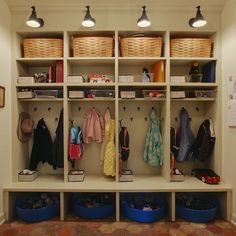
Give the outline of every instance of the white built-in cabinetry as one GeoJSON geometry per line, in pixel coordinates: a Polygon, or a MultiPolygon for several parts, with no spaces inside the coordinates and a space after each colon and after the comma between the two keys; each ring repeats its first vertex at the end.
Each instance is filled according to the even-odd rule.
{"type": "Polygon", "coordinates": [[[222,181],[219,185],[208,185],[191,176],[192,168],[202,167],[211,168],[222,177],[222,158],[221,107],[221,88],[220,63],[218,56],[220,49],[219,36],[214,32],[172,32],[166,31],[142,32],[147,35],[157,35],[163,37],[163,52],[161,57],[121,57],[119,49],[119,38],[138,33],[130,31],[68,32],[52,32],[16,33],[14,37],[13,49],[15,59],[12,63],[13,78],[12,101],[13,114],[12,123],[12,183],[4,188],[4,200],[6,219],[10,219],[14,212],[12,208],[17,192],[33,192],[37,191],[60,192],[60,217],[63,221],[67,216],[68,194],[72,192],[116,192],[116,221],[120,220],[120,192],[165,192],[168,200],[169,217],[173,222],[175,219],[175,192],[216,192],[220,200],[222,216],[229,221],[231,214],[231,200],[232,188],[222,181]],[[121,124],[127,127],[130,135],[130,156],[126,165],[128,169],[132,169],[134,176],[134,182],[119,182],[118,173],[118,151],[116,153],[116,178],[105,177],[99,161],[100,144],[95,143],[84,145],[84,155],[80,161],[76,161],[75,169],[85,169],[85,178],[83,182],[68,182],[68,173],[71,167],[68,157],[68,136],[71,119],[75,125],[82,126],[85,112],[89,107],[94,107],[104,115],[106,108],[110,109],[111,117],[115,119],[116,141],[116,150],[118,150],[119,128],[119,120],[123,120],[121,124]],[[55,170],[46,163],[38,165],[39,177],[32,182],[18,182],[18,172],[28,167],[32,141],[23,144],[18,141],[16,133],[18,120],[18,114],[22,111],[28,112],[36,124],[43,116],[54,139],[60,111],[63,107],[64,111],[64,168],[55,170]],[[170,182],[170,127],[179,128],[179,114],[181,107],[185,107],[190,114],[192,131],[196,135],[199,126],[204,118],[212,118],[215,126],[216,140],[215,150],[211,159],[205,163],[195,162],[176,163],[177,167],[183,170],[185,174],[184,182],[170,182]],[[71,50],[71,36],[79,36],[102,35],[114,37],[114,56],[105,58],[101,57],[73,57],[71,50]],[[202,37],[211,37],[214,43],[213,57],[207,58],[174,58],[170,56],[170,39],[177,36],[202,37]],[[152,167],[143,162],[143,157],[144,144],[149,124],[150,111],[154,108],[159,117],[164,149],[164,165],[159,167],[152,167]],[[62,38],[64,42],[63,58],[24,58],[22,52],[22,39],[32,37],[49,37],[62,38]],[[192,62],[198,61],[201,66],[212,60],[216,61],[216,83],[170,83],[170,75],[188,74],[192,62]],[[28,84],[17,84],[17,76],[29,76],[37,72],[48,71],[49,65],[58,60],[62,60],[64,68],[64,83],[28,84]],[[119,83],[118,75],[141,75],[144,67],[151,69],[154,63],[161,60],[165,61],[165,81],[160,83],[154,82],[144,82],[140,80],[130,83],[119,83]],[[36,89],[58,89],[63,91],[63,98],[49,99],[17,99],[16,92],[21,87],[36,89]],[[77,83],[67,83],[67,75],[88,74],[89,73],[113,74],[114,82],[105,84],[77,83]],[[115,94],[114,98],[104,99],[71,99],[67,97],[70,90],[91,90],[113,90],[115,94]],[[216,97],[204,99],[200,98],[171,99],[170,92],[177,90],[185,91],[190,89],[205,89],[216,90],[216,97]],[[152,89],[165,91],[165,98],[157,99],[138,98],[134,99],[120,99],[120,91],[127,90],[143,90],[152,89]]]}

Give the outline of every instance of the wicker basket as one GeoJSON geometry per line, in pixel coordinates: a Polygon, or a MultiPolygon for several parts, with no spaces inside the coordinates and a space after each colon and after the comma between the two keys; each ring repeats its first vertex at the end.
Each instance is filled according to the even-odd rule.
{"type": "Polygon", "coordinates": [[[177,38],[175,39],[171,39],[170,44],[170,53],[171,57],[211,57],[212,55],[212,40],[208,38],[177,38]]]}
{"type": "Polygon", "coordinates": [[[55,57],[63,57],[63,41],[62,39],[48,38],[33,38],[31,39],[23,39],[23,43],[24,57],[31,58],[36,58],[55,57]]]}
{"type": "Polygon", "coordinates": [[[113,56],[114,46],[113,37],[72,37],[72,44],[73,56],[76,57],[111,57],[113,56]]]}
{"type": "Polygon", "coordinates": [[[120,41],[121,56],[124,57],[160,57],[162,53],[162,49],[163,41],[161,37],[128,37],[124,38],[121,38],[120,41]]]}

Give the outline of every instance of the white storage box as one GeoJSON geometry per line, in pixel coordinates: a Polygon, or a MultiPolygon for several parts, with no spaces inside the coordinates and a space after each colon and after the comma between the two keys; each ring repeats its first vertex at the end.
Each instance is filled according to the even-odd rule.
{"type": "Polygon", "coordinates": [[[114,98],[115,96],[115,91],[113,90],[91,90],[92,97],[95,98],[103,98],[101,99],[110,98],[114,98]]]}
{"type": "Polygon", "coordinates": [[[35,83],[35,81],[34,77],[30,76],[19,76],[18,79],[18,83],[35,83]]]}
{"type": "Polygon", "coordinates": [[[186,82],[186,79],[184,75],[180,76],[170,76],[170,82],[173,83],[182,83],[186,82]]]}
{"type": "Polygon", "coordinates": [[[171,98],[185,98],[185,91],[171,91],[171,98]]]}
{"type": "Polygon", "coordinates": [[[82,98],[80,99],[84,98],[85,94],[84,95],[84,91],[69,91],[69,98],[82,98]]]}
{"type": "Polygon", "coordinates": [[[37,177],[38,176],[38,172],[36,171],[31,171],[31,173],[28,173],[26,174],[22,171],[18,173],[18,181],[23,182],[30,182],[34,181],[37,177]]]}
{"type": "Polygon", "coordinates": [[[34,98],[34,92],[30,91],[18,91],[17,94],[17,98],[20,99],[24,99],[28,98],[29,99],[34,98]]]}
{"type": "Polygon", "coordinates": [[[58,96],[58,90],[36,90],[34,91],[35,93],[35,97],[38,98],[57,98],[58,96]]]}
{"type": "Polygon", "coordinates": [[[119,176],[119,181],[122,182],[132,182],[133,180],[133,174],[131,170],[122,170],[122,173],[120,177],[119,176]]]}
{"type": "Polygon", "coordinates": [[[69,83],[83,83],[83,76],[79,75],[71,75],[67,77],[68,84],[69,83]]]}
{"type": "Polygon", "coordinates": [[[122,83],[130,83],[134,82],[134,76],[119,76],[119,82],[122,83]]]}
{"type": "Polygon", "coordinates": [[[136,95],[135,91],[120,91],[120,97],[123,99],[129,99],[133,98],[133,100],[136,96],[136,95]]]}
{"type": "Polygon", "coordinates": [[[71,182],[83,182],[84,180],[84,175],[85,177],[84,170],[70,170],[68,176],[68,181],[71,182]]]}

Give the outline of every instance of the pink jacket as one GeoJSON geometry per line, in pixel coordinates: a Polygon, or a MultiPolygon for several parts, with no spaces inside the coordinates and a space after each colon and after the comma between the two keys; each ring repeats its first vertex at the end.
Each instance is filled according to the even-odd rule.
{"type": "Polygon", "coordinates": [[[104,122],[103,117],[98,113],[94,107],[93,108],[86,111],[84,119],[83,130],[83,137],[84,143],[88,143],[95,142],[101,143],[103,141],[104,133],[104,122]]]}

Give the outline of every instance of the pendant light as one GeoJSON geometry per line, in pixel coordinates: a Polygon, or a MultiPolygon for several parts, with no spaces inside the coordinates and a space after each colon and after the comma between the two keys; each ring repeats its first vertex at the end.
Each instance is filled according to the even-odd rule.
{"type": "Polygon", "coordinates": [[[29,18],[26,23],[29,26],[35,28],[39,28],[43,26],[44,24],[44,22],[42,18],[38,18],[36,13],[35,6],[30,7],[32,8],[32,12],[29,18]]]}
{"type": "Polygon", "coordinates": [[[206,21],[201,13],[200,6],[195,7],[197,8],[196,18],[195,16],[195,18],[191,18],[189,21],[189,25],[194,28],[198,28],[203,26],[206,25],[207,21],[206,21]]]}
{"type": "Polygon", "coordinates": [[[86,14],[82,23],[82,26],[87,27],[91,27],[95,26],[96,21],[95,20],[90,14],[90,7],[88,6],[86,6],[87,9],[86,14]]]}
{"type": "Polygon", "coordinates": [[[138,19],[137,24],[139,27],[147,27],[151,25],[151,22],[150,22],[146,12],[146,6],[141,7],[143,8],[142,14],[140,18],[138,19]]]}

